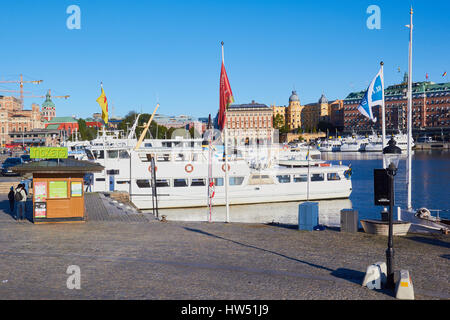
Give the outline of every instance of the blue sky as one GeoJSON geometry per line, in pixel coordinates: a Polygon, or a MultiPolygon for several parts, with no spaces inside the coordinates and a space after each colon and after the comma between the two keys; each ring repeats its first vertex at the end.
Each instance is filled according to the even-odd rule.
{"type": "MultiPolygon", "coordinates": [[[[171,115],[186,114],[204,118],[217,112],[219,101],[219,81],[221,57],[220,41],[225,41],[225,64],[236,103],[247,103],[253,100],[266,104],[286,105],[293,87],[297,90],[302,104],[316,102],[323,92],[329,99],[344,98],[349,92],[364,90],[377,71],[381,60],[385,63],[385,85],[398,83],[407,69],[408,59],[408,40],[409,6],[414,6],[414,40],[413,81],[423,81],[427,72],[431,81],[439,82],[450,81],[440,75],[445,71],[450,71],[450,1],[269,1],[192,1],[92,0],[88,1],[42,0],[2,0],[0,26],[0,81],[16,79],[21,72],[27,80],[44,79],[41,85],[25,84],[25,89],[35,95],[43,95],[51,88],[53,95],[71,95],[70,100],[54,99],[58,116],[88,117],[101,110],[96,101],[100,93],[100,83],[102,80],[110,105],[114,105],[115,115],[122,116],[131,110],[151,113],[158,101],[160,105],[159,113],[171,115]],[[66,8],[73,3],[81,8],[81,30],[68,30],[66,8]],[[365,24],[370,15],[366,13],[367,7],[374,4],[381,8],[381,30],[369,30],[365,24]]],[[[41,105],[43,99],[29,98],[24,101],[28,109],[33,101],[41,105]]],[[[0,84],[0,89],[18,90],[18,85],[0,84]]]]}

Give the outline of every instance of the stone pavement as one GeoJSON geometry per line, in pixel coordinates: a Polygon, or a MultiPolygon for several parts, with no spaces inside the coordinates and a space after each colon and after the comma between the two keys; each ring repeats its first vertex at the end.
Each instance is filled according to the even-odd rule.
{"type": "MultiPolygon", "coordinates": [[[[394,299],[389,291],[373,291],[361,286],[366,267],[375,262],[385,260],[387,238],[363,233],[345,234],[332,229],[310,232],[272,225],[229,223],[161,222],[151,219],[144,221],[112,221],[91,219],[81,224],[58,224],[34,225],[29,222],[16,222],[5,210],[7,202],[0,198],[0,299],[221,299],[225,300],[282,299],[384,300],[394,299]],[[68,289],[66,284],[69,276],[66,272],[70,265],[79,265],[81,272],[81,289],[68,289]]],[[[408,269],[411,273],[417,299],[450,299],[449,274],[450,245],[449,236],[412,234],[406,237],[395,237],[395,270],[408,269]]]]}

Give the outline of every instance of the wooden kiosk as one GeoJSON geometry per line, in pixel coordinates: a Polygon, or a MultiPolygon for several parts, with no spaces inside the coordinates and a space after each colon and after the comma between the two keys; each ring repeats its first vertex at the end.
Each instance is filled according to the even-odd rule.
{"type": "Polygon", "coordinates": [[[20,165],[13,168],[13,171],[20,173],[32,173],[33,177],[33,223],[37,224],[46,223],[77,222],[85,222],[84,187],[84,176],[86,173],[99,172],[105,168],[97,163],[72,159],[50,159],[20,165]]]}

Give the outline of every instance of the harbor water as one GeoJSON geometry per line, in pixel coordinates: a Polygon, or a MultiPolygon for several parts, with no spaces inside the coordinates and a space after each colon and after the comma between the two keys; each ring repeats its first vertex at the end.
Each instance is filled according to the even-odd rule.
{"type": "MultiPolygon", "coordinates": [[[[318,201],[319,205],[319,223],[332,227],[340,225],[340,209],[358,209],[359,219],[380,219],[382,208],[374,205],[374,189],[373,170],[382,167],[382,153],[346,153],[336,152],[334,153],[322,153],[322,159],[337,164],[352,165],[352,184],[353,190],[349,199],[342,199],[318,201]]],[[[450,152],[438,150],[414,151],[412,163],[412,204],[415,209],[423,207],[443,210],[438,214],[443,218],[450,219],[450,152]]],[[[265,223],[298,224],[298,205],[302,202],[287,202],[285,203],[278,203],[230,206],[230,222],[257,223],[265,223]]],[[[168,220],[191,221],[226,221],[225,206],[214,207],[210,216],[207,208],[167,209],[159,209],[159,216],[165,215],[168,220]]],[[[406,173],[406,154],[399,164],[399,168],[395,180],[395,205],[405,209],[407,200],[406,173]]]]}

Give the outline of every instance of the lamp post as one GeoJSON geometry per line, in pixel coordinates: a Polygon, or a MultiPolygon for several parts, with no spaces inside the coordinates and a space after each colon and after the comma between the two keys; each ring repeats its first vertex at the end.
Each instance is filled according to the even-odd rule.
{"type": "Polygon", "coordinates": [[[388,247],[386,251],[387,273],[387,288],[394,288],[394,282],[393,261],[394,257],[393,242],[393,224],[394,190],[394,178],[397,172],[399,160],[400,160],[401,150],[400,148],[396,146],[396,142],[392,136],[388,143],[388,146],[383,149],[383,160],[389,180],[390,185],[389,196],[390,194],[389,203],[389,219],[388,242],[388,247]]]}

